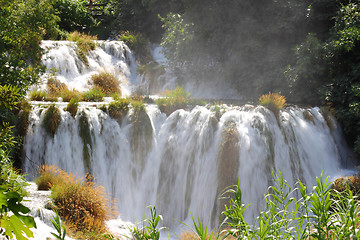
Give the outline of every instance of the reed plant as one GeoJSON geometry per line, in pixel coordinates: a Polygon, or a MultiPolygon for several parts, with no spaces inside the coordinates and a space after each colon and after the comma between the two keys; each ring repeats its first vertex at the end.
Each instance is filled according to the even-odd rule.
{"type": "Polygon", "coordinates": [[[259,100],[259,104],[270,109],[273,113],[277,115],[282,108],[286,106],[286,101],[285,97],[277,93],[273,93],[269,92],[268,94],[264,94],[260,96],[259,100]]]}

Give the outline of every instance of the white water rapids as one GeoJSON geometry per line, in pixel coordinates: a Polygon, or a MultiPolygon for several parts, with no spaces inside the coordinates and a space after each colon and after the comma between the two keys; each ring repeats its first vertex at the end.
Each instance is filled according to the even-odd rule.
{"type": "MultiPolygon", "coordinates": [[[[61,122],[54,136],[48,135],[42,126],[42,122],[47,104],[34,104],[34,108],[30,116],[30,125],[24,141],[24,157],[23,169],[31,179],[36,176],[37,167],[42,164],[55,165],[66,171],[83,175],[88,171],[95,177],[98,184],[103,185],[110,196],[115,199],[120,218],[127,221],[138,222],[148,213],[147,205],[156,205],[158,212],[163,215],[164,225],[173,230],[179,225],[179,220],[192,226],[190,212],[214,226],[218,224],[222,208],[218,199],[225,187],[236,183],[239,177],[244,203],[251,203],[251,207],[247,213],[247,217],[251,218],[261,206],[264,195],[268,187],[272,182],[272,172],[280,171],[292,186],[299,178],[308,186],[313,185],[321,172],[332,177],[342,175],[345,169],[352,167],[350,156],[343,141],[340,130],[336,122],[330,114],[323,114],[319,108],[302,109],[295,107],[289,107],[281,111],[278,118],[270,111],[263,107],[247,105],[241,107],[224,105],[216,106],[198,106],[190,110],[180,109],[168,116],[160,111],[155,104],[146,105],[146,112],[136,119],[131,108],[121,122],[111,118],[108,114],[90,104],[82,105],[74,119],[64,108],[67,103],[57,103],[61,111],[61,122]],[[85,139],[81,132],[80,119],[85,115],[90,139],[85,139]],[[84,155],[84,143],[88,153],[88,160],[84,155]]],[[[43,44],[49,48],[48,56],[44,59],[46,66],[59,68],[58,77],[70,86],[86,89],[87,78],[98,68],[106,68],[124,79],[123,83],[129,82],[133,84],[146,81],[135,74],[136,63],[127,47],[121,43],[112,42],[103,44],[90,55],[88,69],[76,62],[76,58],[67,42],[49,42],[43,44]]],[[[124,89],[132,84],[122,84],[124,89]]]]}

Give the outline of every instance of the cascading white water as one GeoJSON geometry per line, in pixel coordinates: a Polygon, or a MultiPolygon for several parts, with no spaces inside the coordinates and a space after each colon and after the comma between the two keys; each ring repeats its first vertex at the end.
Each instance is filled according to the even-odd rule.
{"type": "MultiPolygon", "coordinates": [[[[272,181],[272,172],[280,171],[291,185],[300,179],[307,185],[311,186],[322,171],[327,175],[338,176],[352,164],[339,129],[331,115],[322,114],[319,108],[304,109],[289,107],[281,111],[278,117],[265,108],[247,105],[240,107],[223,105],[207,107],[198,106],[191,110],[177,110],[169,116],[161,112],[156,105],[148,104],[145,112],[136,115],[131,108],[127,115],[121,119],[113,119],[106,113],[96,107],[95,103],[81,103],[77,114],[74,119],[69,112],[64,111],[66,103],[55,103],[60,107],[61,122],[54,136],[49,136],[42,125],[46,106],[33,103],[34,108],[30,116],[30,125],[24,141],[24,156],[23,168],[28,174],[30,181],[36,174],[37,167],[42,164],[55,165],[68,172],[76,173],[83,176],[89,171],[115,200],[121,218],[133,222],[142,220],[147,211],[146,206],[156,204],[158,212],[163,215],[166,225],[173,230],[181,221],[191,225],[190,213],[208,221],[213,227],[218,225],[224,202],[217,200],[228,185],[236,184],[239,177],[244,203],[252,203],[245,216],[249,219],[259,210],[265,192],[272,181]]],[[[69,88],[75,88],[81,91],[88,88],[90,76],[96,72],[105,70],[114,74],[120,81],[123,95],[129,95],[137,88],[142,88],[148,95],[175,85],[175,81],[166,79],[168,73],[157,79],[137,76],[136,61],[130,49],[120,41],[97,41],[98,47],[88,55],[89,66],[85,66],[77,57],[75,44],[67,41],[45,41],[41,44],[47,51],[42,60],[50,73],[52,67],[58,70],[55,74],[59,80],[67,84],[69,88]]],[[[164,63],[158,48],[153,53],[155,62],[164,63]]]]}
{"type": "Polygon", "coordinates": [[[178,221],[191,222],[189,210],[195,215],[210,221],[214,224],[218,223],[220,209],[218,198],[224,187],[236,183],[238,176],[245,203],[252,203],[252,208],[248,213],[249,218],[259,207],[267,188],[272,181],[271,172],[281,171],[291,185],[299,179],[311,186],[322,171],[327,175],[333,176],[341,174],[346,157],[341,155],[343,146],[335,141],[339,131],[334,124],[328,125],[332,121],[329,115],[326,120],[318,108],[304,109],[290,107],[280,113],[280,118],[276,119],[273,113],[262,107],[245,106],[241,107],[224,107],[221,118],[214,109],[199,106],[190,111],[178,110],[168,116],[160,112],[156,105],[147,105],[145,113],[138,122],[134,121],[135,117],[132,111],[122,120],[121,124],[102,111],[94,107],[83,107],[73,119],[67,111],[61,111],[61,123],[53,138],[47,134],[41,124],[44,114],[43,107],[36,107],[31,116],[31,124],[25,140],[25,155],[24,169],[31,177],[36,174],[34,164],[39,165],[44,164],[55,165],[69,172],[76,172],[83,175],[89,170],[96,178],[97,183],[103,185],[111,196],[116,199],[118,210],[122,219],[133,221],[141,221],[146,211],[146,206],[156,204],[158,211],[164,216],[165,224],[170,227],[178,221]],[[91,139],[88,147],[90,164],[84,159],[83,148],[84,141],[80,133],[79,121],[82,111],[87,116],[91,139]],[[226,140],[236,133],[236,140],[225,149],[226,140]],[[221,151],[233,152],[235,148],[236,153],[230,155],[221,151]],[[235,155],[237,159],[228,161],[235,155]]]}
{"type": "Polygon", "coordinates": [[[130,49],[121,41],[96,41],[97,46],[95,50],[91,50],[87,56],[88,62],[88,66],[80,60],[76,52],[77,47],[75,42],[63,41],[43,41],[41,47],[46,50],[41,62],[46,66],[48,73],[54,73],[58,80],[59,80],[67,85],[71,89],[83,91],[89,88],[89,81],[92,75],[101,71],[106,71],[116,76],[120,83],[121,89],[124,96],[128,96],[132,92],[132,88],[138,84],[140,76],[138,76],[136,71],[137,65],[134,55],[130,49]]]}

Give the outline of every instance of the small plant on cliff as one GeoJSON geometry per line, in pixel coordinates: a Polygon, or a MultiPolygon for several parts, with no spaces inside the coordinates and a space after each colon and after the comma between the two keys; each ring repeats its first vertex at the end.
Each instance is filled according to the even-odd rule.
{"type": "Polygon", "coordinates": [[[95,88],[90,89],[86,92],[82,94],[82,97],[84,101],[93,102],[98,102],[102,101],[105,96],[106,96],[104,92],[99,88],[97,87],[93,87],[95,88]]]}
{"type": "Polygon", "coordinates": [[[187,92],[182,88],[178,86],[172,91],[166,91],[165,95],[167,97],[156,100],[156,103],[159,107],[162,112],[164,112],[169,115],[173,112],[178,109],[186,108],[188,104],[192,104],[192,100],[190,97],[190,93],[187,92]]]}
{"type": "Polygon", "coordinates": [[[285,97],[277,93],[270,93],[270,92],[267,94],[263,94],[259,99],[259,104],[271,110],[274,114],[278,114],[281,109],[286,106],[286,101],[285,97]]]}
{"type": "Polygon", "coordinates": [[[119,94],[121,93],[120,89],[119,82],[113,74],[106,72],[102,71],[104,72],[100,72],[91,76],[91,80],[96,87],[102,90],[102,92],[106,94],[108,96],[115,93],[119,94]]]}
{"type": "Polygon", "coordinates": [[[116,101],[110,103],[108,107],[108,112],[110,116],[111,117],[117,120],[120,124],[122,120],[122,117],[126,115],[129,108],[130,100],[126,99],[120,99],[116,101]]]}
{"type": "Polygon", "coordinates": [[[88,35],[75,31],[71,33],[70,33],[68,37],[68,40],[71,41],[76,42],[77,46],[77,54],[80,60],[86,65],[88,65],[88,62],[87,55],[90,51],[95,49],[96,48],[96,44],[94,40],[97,40],[97,37],[88,35]]]}
{"type": "Polygon", "coordinates": [[[45,115],[42,122],[42,126],[45,128],[46,132],[52,136],[54,136],[55,133],[61,121],[61,119],[60,110],[53,104],[48,107],[49,108],[45,111],[45,115]]]}
{"type": "Polygon", "coordinates": [[[118,40],[120,40],[124,42],[130,49],[134,49],[136,55],[142,59],[147,59],[151,56],[147,47],[148,43],[148,40],[143,36],[140,33],[134,34],[128,31],[124,31],[126,32],[122,32],[118,37],[118,40]]]}
{"type": "Polygon", "coordinates": [[[68,104],[65,110],[69,112],[73,118],[75,117],[78,110],[78,108],[79,104],[77,99],[71,99],[68,104]]]}

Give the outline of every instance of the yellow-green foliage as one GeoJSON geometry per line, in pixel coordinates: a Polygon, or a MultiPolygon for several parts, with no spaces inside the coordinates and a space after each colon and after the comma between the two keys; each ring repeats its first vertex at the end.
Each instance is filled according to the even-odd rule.
{"type": "Polygon", "coordinates": [[[259,99],[259,104],[265,107],[266,107],[272,111],[276,114],[286,105],[286,101],[285,97],[277,93],[270,93],[262,95],[259,99]]]}
{"type": "Polygon", "coordinates": [[[99,88],[108,96],[109,96],[114,93],[118,93],[119,94],[121,93],[119,85],[119,82],[113,74],[106,72],[102,71],[104,72],[100,72],[91,76],[91,79],[95,86],[99,88]]]}
{"type": "Polygon", "coordinates": [[[120,99],[116,101],[110,103],[108,107],[108,112],[111,117],[118,120],[119,123],[121,123],[122,119],[123,116],[126,115],[129,108],[130,100],[126,99],[120,99]]]}
{"type": "Polygon", "coordinates": [[[35,180],[36,183],[38,187],[38,190],[50,190],[55,183],[60,181],[61,183],[62,172],[56,166],[50,165],[51,166],[46,165],[42,165],[38,170],[38,175],[39,175],[35,180]]]}
{"type": "Polygon", "coordinates": [[[73,118],[74,117],[75,117],[78,110],[78,108],[79,104],[77,99],[71,99],[68,104],[65,110],[69,112],[73,118]]]}
{"type": "Polygon", "coordinates": [[[47,110],[45,111],[45,115],[42,124],[42,126],[45,128],[46,132],[53,136],[54,136],[55,133],[61,121],[60,111],[54,104],[50,106],[49,106],[47,110]]]}
{"type": "Polygon", "coordinates": [[[78,91],[74,89],[70,90],[68,88],[64,88],[60,93],[59,91],[59,97],[61,97],[64,102],[70,102],[71,100],[80,101],[82,98],[82,94],[78,91]]]}
{"type": "Polygon", "coordinates": [[[150,58],[151,55],[150,54],[147,47],[148,41],[145,37],[140,34],[141,33],[134,34],[128,31],[124,31],[126,32],[122,32],[118,37],[118,39],[124,42],[129,48],[134,50],[137,56],[146,61],[150,58]]]}
{"type": "Polygon", "coordinates": [[[131,103],[132,109],[133,107],[134,113],[135,115],[139,113],[140,111],[144,111],[145,110],[145,106],[143,102],[141,101],[137,101],[133,100],[131,103]]]}
{"type": "Polygon", "coordinates": [[[33,101],[44,101],[42,100],[46,99],[47,94],[46,91],[42,90],[39,90],[37,89],[31,92],[30,93],[30,99],[33,101]]]}
{"type": "Polygon", "coordinates": [[[87,35],[76,31],[69,34],[68,39],[70,41],[76,42],[77,46],[77,54],[80,59],[81,60],[86,64],[84,65],[88,65],[87,54],[91,51],[89,50],[94,50],[96,47],[96,43],[93,41],[98,39],[96,38],[98,37],[87,35]]]}
{"type": "Polygon", "coordinates": [[[106,96],[104,92],[99,88],[97,87],[93,87],[95,88],[90,89],[86,92],[82,94],[82,98],[84,101],[93,102],[98,102],[103,100],[103,96],[104,97],[106,96]]]}
{"type": "Polygon", "coordinates": [[[185,108],[190,104],[193,104],[193,100],[190,98],[190,94],[187,92],[182,88],[178,86],[172,91],[166,91],[165,93],[166,97],[164,98],[157,99],[156,102],[162,112],[164,112],[169,115],[173,112],[178,109],[185,108]]]}

